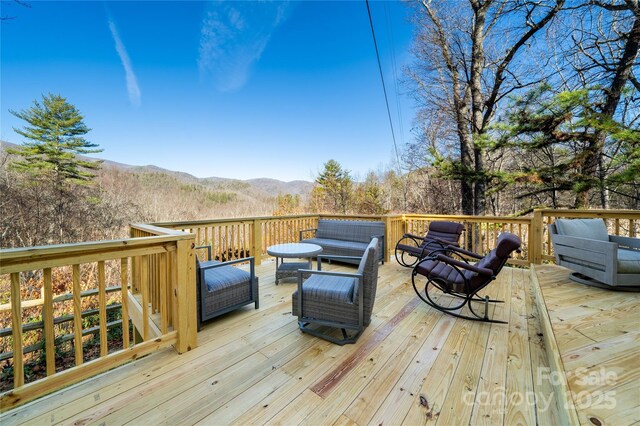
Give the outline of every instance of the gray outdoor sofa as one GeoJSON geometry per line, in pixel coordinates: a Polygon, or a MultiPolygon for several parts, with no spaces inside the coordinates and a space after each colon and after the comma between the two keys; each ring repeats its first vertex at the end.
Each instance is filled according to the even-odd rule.
{"type": "MultiPolygon", "coordinates": [[[[368,245],[373,238],[378,238],[377,260],[384,263],[385,243],[384,238],[385,230],[385,226],[384,222],[376,221],[363,221],[341,220],[319,219],[317,228],[307,229],[300,231],[300,242],[305,243],[317,244],[323,248],[322,256],[330,255],[356,257],[362,257],[368,245]],[[314,233],[312,238],[303,238],[310,233],[314,233]]],[[[341,261],[358,264],[360,260],[345,259],[341,259],[341,261]]]]}

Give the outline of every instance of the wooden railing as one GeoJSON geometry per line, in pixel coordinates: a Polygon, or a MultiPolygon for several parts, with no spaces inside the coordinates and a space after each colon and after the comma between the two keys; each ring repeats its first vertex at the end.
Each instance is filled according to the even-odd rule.
{"type": "Polygon", "coordinates": [[[528,265],[531,261],[531,217],[521,218],[495,217],[485,216],[481,217],[456,215],[424,215],[412,214],[392,216],[389,221],[389,228],[388,232],[391,243],[388,247],[391,255],[395,244],[405,232],[422,236],[427,232],[430,222],[443,220],[464,223],[464,230],[460,241],[463,248],[478,253],[485,253],[495,247],[498,235],[502,232],[507,231],[518,235],[522,242],[521,253],[515,254],[509,263],[519,265],[528,265]]]}
{"type": "Polygon", "coordinates": [[[395,243],[406,233],[424,234],[432,220],[447,220],[465,223],[465,231],[461,240],[463,247],[474,252],[485,253],[492,249],[500,232],[509,231],[519,236],[523,243],[522,252],[512,259],[512,264],[523,265],[553,260],[547,225],[558,217],[598,217],[606,220],[611,234],[634,236],[640,235],[640,211],[621,211],[535,210],[531,217],[486,217],[416,214],[373,216],[309,215],[231,219],[130,225],[131,238],[123,240],[4,250],[0,251],[0,277],[5,277],[11,289],[10,304],[4,306],[11,314],[12,327],[0,324],[0,336],[11,334],[12,354],[3,354],[5,360],[13,357],[14,389],[0,395],[0,411],[5,410],[59,388],[99,373],[166,346],[173,345],[180,354],[196,346],[195,246],[211,245],[213,256],[221,260],[229,260],[253,255],[258,265],[267,255],[266,250],[269,245],[298,241],[300,230],[317,227],[318,218],[385,221],[386,260],[393,256],[395,243]],[[63,320],[53,317],[54,304],[65,300],[73,302],[71,319],[65,317],[65,321],[74,321],[73,333],[62,337],[73,342],[75,367],[56,373],[54,341],[62,336],[55,336],[54,326],[63,320]],[[46,357],[46,378],[25,385],[23,354],[34,348],[23,342],[23,333],[43,328],[43,345],[46,357]],[[107,330],[112,325],[106,321],[107,305],[107,292],[121,292],[123,348],[109,354],[106,341],[107,330]],[[53,294],[52,273],[56,268],[70,268],[71,290],[64,294],[53,294]],[[97,359],[84,362],[83,335],[96,332],[100,338],[100,353],[97,359]],[[83,298],[98,295],[98,327],[83,328],[82,317],[96,314],[95,310],[82,311],[83,298]],[[22,284],[37,275],[42,283],[42,296],[22,301],[22,284]],[[97,288],[83,291],[81,284],[81,265],[93,265],[97,272],[97,288]],[[42,320],[25,324],[23,310],[41,306],[42,320]],[[108,261],[112,274],[115,263],[117,282],[108,281],[105,268],[108,261]],[[130,320],[134,327],[134,337],[128,334],[130,320]]]}
{"type": "Polygon", "coordinates": [[[436,220],[446,220],[464,223],[465,229],[461,241],[463,248],[480,253],[486,253],[494,247],[498,236],[501,232],[507,231],[518,235],[522,242],[522,252],[514,256],[509,263],[522,266],[554,260],[547,225],[557,218],[565,217],[602,218],[607,221],[610,233],[618,235],[633,236],[640,235],[640,212],[628,210],[563,210],[542,209],[534,211],[533,215],[524,217],[503,217],[481,216],[412,214],[375,216],[353,215],[297,215],[273,217],[253,217],[238,219],[225,219],[201,221],[159,223],[154,225],[193,233],[196,237],[196,245],[211,245],[214,258],[221,260],[235,259],[251,255],[255,257],[258,264],[267,257],[266,248],[271,245],[298,241],[300,230],[317,227],[318,218],[329,219],[376,220],[386,222],[386,248],[385,259],[389,260],[394,254],[395,243],[401,238],[404,233],[425,234],[430,222],[436,220]]]}
{"type": "Polygon", "coordinates": [[[112,368],[172,344],[181,353],[196,347],[196,312],[194,238],[191,234],[144,225],[132,225],[131,230],[132,238],[121,240],[2,250],[0,254],[0,275],[10,281],[11,328],[4,325],[0,328],[11,333],[14,388],[0,396],[0,410],[3,411],[55,390],[112,368]],[[41,304],[42,337],[47,377],[25,384],[24,354],[29,348],[24,345],[23,333],[39,328],[32,323],[26,323],[23,313],[26,309],[36,309],[41,304]],[[98,358],[87,361],[83,348],[83,337],[90,331],[82,325],[88,311],[83,311],[83,297],[98,297],[98,323],[96,333],[100,335],[98,358]],[[121,300],[122,348],[109,353],[108,328],[114,324],[107,323],[107,288],[110,292],[119,291],[121,300]],[[54,326],[60,322],[60,318],[54,318],[54,304],[72,299],[73,329],[71,335],[61,336],[54,326]],[[55,357],[55,345],[64,336],[73,342],[74,366],[58,373],[55,357]],[[41,282],[43,300],[22,300],[23,285],[26,280],[41,282]],[[70,270],[69,291],[65,294],[54,294],[53,275],[62,270],[70,270]],[[96,268],[97,288],[82,292],[84,272],[88,268],[96,268]],[[129,320],[134,324],[135,336],[129,336],[129,320]]]}
{"type": "Polygon", "coordinates": [[[211,245],[212,249],[212,257],[218,260],[228,260],[237,259],[254,255],[256,264],[260,264],[262,259],[268,256],[266,249],[272,245],[299,241],[299,231],[317,227],[318,218],[331,219],[374,220],[385,220],[383,216],[376,216],[314,215],[308,214],[304,215],[278,216],[274,217],[253,217],[238,219],[224,219],[200,221],[155,223],[154,226],[177,230],[194,234],[197,246],[211,245]]]}

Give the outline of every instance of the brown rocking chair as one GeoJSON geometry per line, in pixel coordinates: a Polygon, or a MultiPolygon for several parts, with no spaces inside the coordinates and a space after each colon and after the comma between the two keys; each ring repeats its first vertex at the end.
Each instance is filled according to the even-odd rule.
{"type": "Polygon", "coordinates": [[[443,249],[432,252],[429,256],[418,263],[413,270],[412,279],[414,290],[423,301],[436,309],[460,318],[495,323],[508,323],[504,321],[492,320],[488,318],[488,310],[489,302],[500,303],[500,300],[491,300],[488,296],[478,297],[477,293],[493,281],[511,256],[514,251],[520,252],[521,241],[516,235],[505,232],[498,237],[496,248],[492,249],[485,257],[452,245],[443,249]],[[429,294],[435,289],[439,290],[443,293],[461,299],[450,306],[444,306],[437,303],[438,299],[429,294]],[[471,301],[484,303],[484,314],[480,315],[475,312],[472,306],[471,301]],[[427,278],[423,293],[418,288],[419,275],[427,278]],[[467,304],[473,317],[457,313],[467,304]],[[468,264],[467,257],[478,260],[476,264],[468,264]],[[458,256],[461,260],[455,259],[442,253],[458,256]]]}
{"type": "Polygon", "coordinates": [[[424,237],[408,233],[404,234],[395,247],[395,256],[398,263],[403,266],[408,267],[412,267],[420,260],[426,257],[435,250],[439,250],[451,245],[458,246],[458,241],[465,225],[459,223],[446,221],[432,221],[429,225],[428,232],[424,237]]]}

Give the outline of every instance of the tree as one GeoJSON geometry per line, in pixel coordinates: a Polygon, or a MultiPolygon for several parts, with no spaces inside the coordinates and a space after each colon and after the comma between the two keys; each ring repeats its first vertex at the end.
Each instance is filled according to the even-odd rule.
{"type": "Polygon", "coordinates": [[[83,136],[91,130],[83,123],[83,117],[76,108],[60,95],[49,94],[43,97],[42,105],[36,100],[31,108],[18,112],[10,110],[13,115],[27,122],[29,126],[19,129],[14,128],[15,132],[29,140],[21,149],[8,150],[10,154],[18,154],[22,159],[12,163],[12,167],[19,171],[26,172],[35,176],[45,176],[52,179],[57,189],[64,190],[66,184],[85,184],[91,181],[95,176],[90,170],[96,170],[100,168],[101,161],[92,161],[79,158],[75,155],[101,152],[101,149],[94,149],[98,146],[86,140],[83,136]]]}
{"type": "Polygon", "coordinates": [[[99,191],[90,188],[95,176],[92,172],[100,168],[100,162],[80,158],[76,155],[100,152],[96,145],[86,140],[83,136],[91,130],[84,124],[81,113],[62,96],[49,94],[43,97],[41,104],[36,100],[31,108],[17,112],[13,110],[9,112],[28,123],[21,129],[13,129],[27,140],[21,148],[7,150],[13,157],[3,176],[3,186],[12,199],[12,216],[21,219],[7,224],[12,230],[12,241],[18,241],[26,245],[61,243],[72,241],[82,237],[85,227],[81,225],[82,221],[90,222],[97,213],[100,202],[99,191]]]}
{"type": "Polygon", "coordinates": [[[356,210],[358,214],[381,215],[388,213],[388,211],[384,205],[384,196],[382,188],[378,178],[374,172],[369,172],[364,182],[357,185],[354,196],[355,198],[356,210]]]}
{"type": "Polygon", "coordinates": [[[640,182],[640,130],[616,121],[601,111],[599,106],[604,95],[600,89],[585,89],[555,94],[548,85],[544,85],[514,102],[507,116],[508,123],[498,145],[502,147],[507,146],[515,151],[521,167],[504,177],[512,183],[520,184],[526,191],[519,197],[537,197],[541,204],[550,205],[555,208],[582,205],[584,196],[588,189],[598,185],[598,178],[594,174],[590,164],[591,148],[596,140],[602,138],[604,147],[615,147],[615,150],[603,150],[604,155],[612,159],[611,173],[606,177],[604,184],[610,191],[631,201],[628,205],[637,207],[639,200],[637,193],[640,182]]]}
{"type": "MultiPolygon", "coordinates": [[[[570,8],[573,20],[564,20],[570,23],[571,28],[561,28],[560,33],[571,34],[571,41],[557,44],[563,49],[561,60],[569,70],[563,90],[590,89],[600,88],[601,94],[597,97],[596,110],[600,115],[602,121],[614,120],[625,125],[638,120],[638,95],[640,84],[637,73],[640,44],[640,6],[637,0],[613,0],[607,1],[594,0],[587,2],[582,2],[570,8]]],[[[612,173],[611,166],[615,167],[615,162],[606,156],[607,151],[616,151],[624,147],[619,144],[623,141],[608,139],[606,129],[597,129],[595,135],[584,149],[584,168],[585,174],[592,177],[588,185],[583,185],[579,196],[576,200],[576,207],[588,207],[590,203],[589,197],[594,190],[598,190],[600,207],[605,208],[609,207],[608,192],[606,182],[608,174],[612,173]],[[611,142],[615,147],[606,146],[611,142]]]]}
{"type": "Polygon", "coordinates": [[[436,157],[436,163],[445,170],[444,176],[461,181],[460,190],[463,214],[485,214],[487,185],[491,178],[486,161],[487,136],[500,103],[508,94],[537,84],[543,79],[534,64],[521,58],[524,50],[533,51],[534,38],[561,10],[564,0],[549,1],[469,0],[468,5],[454,8],[444,2],[435,4],[428,0],[422,0],[418,13],[419,32],[415,40],[414,49],[417,59],[415,65],[409,69],[409,75],[416,85],[416,95],[423,106],[422,117],[439,119],[443,111],[447,113],[449,127],[455,131],[458,147],[454,157],[444,156],[436,157]]]}
{"type": "Polygon", "coordinates": [[[319,185],[320,189],[314,191],[312,198],[317,198],[319,195],[323,200],[324,204],[324,208],[330,211],[346,214],[350,207],[353,195],[353,181],[348,170],[343,169],[341,165],[336,161],[332,159],[324,163],[324,169],[316,179],[316,183],[319,185]]]}
{"type": "Polygon", "coordinates": [[[275,216],[281,216],[294,214],[299,213],[300,209],[300,204],[301,198],[299,194],[283,194],[279,193],[276,198],[276,209],[272,214],[275,216]]]}

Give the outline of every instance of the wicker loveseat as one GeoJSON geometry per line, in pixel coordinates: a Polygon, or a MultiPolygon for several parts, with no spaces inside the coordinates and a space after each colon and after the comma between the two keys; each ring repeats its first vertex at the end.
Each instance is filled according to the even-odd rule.
{"type": "MultiPolygon", "coordinates": [[[[322,255],[352,256],[362,257],[370,241],[374,238],[378,238],[378,261],[384,262],[384,256],[385,244],[384,240],[385,228],[384,222],[319,219],[317,228],[309,229],[300,231],[300,242],[305,243],[317,244],[323,248],[322,255]],[[303,238],[306,236],[313,236],[310,238],[303,238]]],[[[358,264],[360,260],[353,260],[345,259],[342,261],[358,264]]]]}

